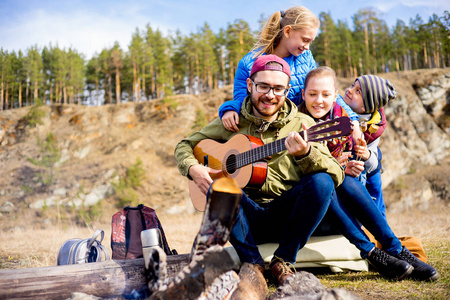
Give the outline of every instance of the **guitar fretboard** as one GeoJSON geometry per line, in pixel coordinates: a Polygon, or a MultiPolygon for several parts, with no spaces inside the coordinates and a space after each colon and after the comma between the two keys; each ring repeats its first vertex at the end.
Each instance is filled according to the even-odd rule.
{"type": "Polygon", "coordinates": [[[271,143],[265,144],[261,146],[251,150],[246,151],[242,153],[236,155],[236,168],[240,168],[247,165],[263,159],[272,155],[286,150],[285,142],[286,138],[282,138],[271,143]]]}
{"type": "MultiPolygon", "coordinates": [[[[347,116],[338,118],[319,123],[304,131],[298,132],[304,140],[307,135],[307,140],[311,142],[315,142],[327,140],[348,135],[352,132],[351,127],[351,121],[347,116]]],[[[285,142],[286,138],[285,137],[275,141],[238,154],[229,161],[227,161],[227,168],[229,171],[238,169],[244,166],[248,165],[282,151],[286,150],[285,142]]]]}

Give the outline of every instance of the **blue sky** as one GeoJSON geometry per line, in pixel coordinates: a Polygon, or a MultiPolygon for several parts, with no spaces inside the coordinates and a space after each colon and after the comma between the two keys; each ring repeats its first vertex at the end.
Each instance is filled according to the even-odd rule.
{"type": "Polygon", "coordinates": [[[418,13],[425,22],[434,13],[441,17],[446,9],[450,11],[450,0],[379,0],[375,1],[363,0],[331,0],[319,1],[263,0],[256,1],[246,0],[167,0],[128,1],[109,0],[0,0],[0,48],[10,51],[24,51],[32,45],[42,47],[56,44],[61,48],[72,47],[89,58],[96,52],[99,53],[103,48],[112,46],[116,40],[126,50],[135,28],[144,29],[147,23],[154,29],[158,28],[166,35],[179,29],[185,35],[196,32],[206,21],[216,34],[220,28],[225,28],[236,19],[243,19],[255,30],[259,29],[258,21],[263,14],[266,18],[276,11],[298,5],[304,5],[317,14],[321,12],[329,12],[334,20],[347,21],[350,26],[352,22],[351,17],[361,8],[373,7],[381,19],[385,20],[390,28],[395,25],[397,19],[403,20],[407,25],[418,13]]]}

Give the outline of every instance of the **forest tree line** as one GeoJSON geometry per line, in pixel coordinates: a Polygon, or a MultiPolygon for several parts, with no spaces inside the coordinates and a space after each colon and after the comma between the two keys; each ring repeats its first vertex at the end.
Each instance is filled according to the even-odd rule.
{"type": "MultiPolygon", "coordinates": [[[[235,71],[239,61],[253,46],[257,38],[257,32],[252,30],[247,22],[239,19],[215,34],[206,22],[197,32],[185,36],[178,31],[165,37],[161,31],[148,25],[141,31],[138,27],[132,35],[127,49],[122,49],[117,42],[111,48],[105,48],[88,60],[74,48],[62,49],[55,45],[40,47],[36,45],[29,47],[24,54],[21,50],[9,52],[0,48],[0,110],[9,109],[40,103],[49,104],[77,104],[97,105],[119,103],[127,101],[137,102],[179,94],[194,94],[204,92],[233,82],[235,71]]],[[[407,24],[400,19],[392,29],[369,8],[357,12],[352,18],[352,28],[345,21],[334,22],[329,13],[321,13],[319,17],[321,22],[320,33],[310,47],[318,65],[326,65],[334,68],[339,76],[354,77],[363,74],[427,68],[442,68],[450,66],[450,14],[446,10],[441,17],[434,14],[427,23],[418,15],[407,24]]]]}

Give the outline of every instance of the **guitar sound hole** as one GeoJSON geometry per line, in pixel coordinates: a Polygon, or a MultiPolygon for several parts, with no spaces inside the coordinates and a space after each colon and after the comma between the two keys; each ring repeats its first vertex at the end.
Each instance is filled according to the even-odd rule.
{"type": "Polygon", "coordinates": [[[233,174],[236,170],[236,155],[232,154],[227,158],[226,163],[225,169],[228,174],[233,174]]]}

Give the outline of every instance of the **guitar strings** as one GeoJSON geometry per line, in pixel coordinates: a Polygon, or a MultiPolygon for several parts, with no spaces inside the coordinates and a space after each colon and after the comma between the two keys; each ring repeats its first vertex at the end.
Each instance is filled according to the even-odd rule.
{"type": "MultiPolygon", "coordinates": [[[[230,163],[230,156],[226,157],[227,161],[221,161],[214,159],[215,161],[208,164],[208,167],[216,170],[229,171],[235,172],[234,171],[240,168],[279,152],[286,150],[284,142],[287,137],[285,137],[271,143],[262,145],[240,153],[234,154],[235,158],[230,163]],[[221,167],[225,165],[225,170],[221,167]]],[[[325,129],[339,125],[342,118],[338,118],[325,122],[319,123],[308,129],[300,132],[307,134],[308,141],[319,140],[327,140],[342,136],[340,130],[330,131],[322,133],[318,133],[325,129]]],[[[211,148],[220,148],[224,145],[219,145],[216,147],[211,148]]]]}

